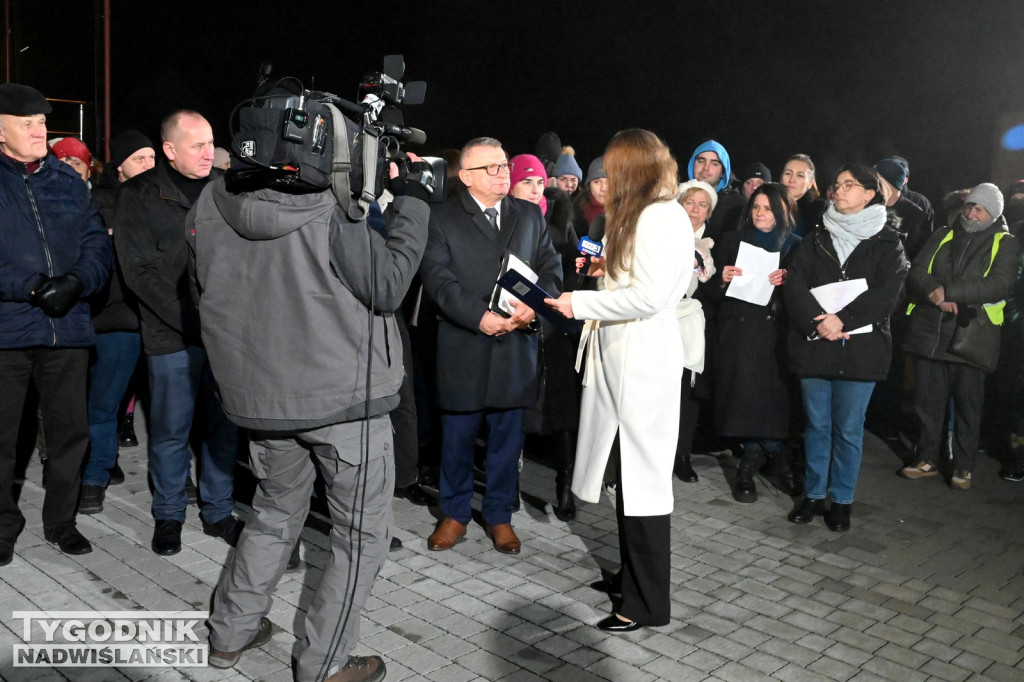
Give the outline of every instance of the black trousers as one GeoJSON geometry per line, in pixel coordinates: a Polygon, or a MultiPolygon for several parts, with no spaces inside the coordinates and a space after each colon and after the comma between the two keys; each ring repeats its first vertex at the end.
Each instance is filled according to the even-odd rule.
{"type": "Polygon", "coordinates": [[[14,495],[13,483],[16,458],[16,442],[29,384],[33,383],[38,391],[46,440],[47,457],[43,466],[43,485],[46,490],[42,513],[44,527],[49,528],[61,523],[74,521],[80,489],[82,467],[89,441],[86,395],[88,356],[88,349],[35,349],[0,350],[0,473],[0,537],[13,542],[25,523],[14,495]]]}
{"type": "MultiPolygon", "coordinates": [[[[626,516],[624,512],[621,477],[619,477],[616,503],[621,567],[618,577],[622,592],[622,603],[618,611],[619,615],[647,626],[659,626],[668,624],[670,620],[670,525],[671,515],[647,516],[626,516]]],[[[617,462],[617,471],[621,471],[621,462],[617,462]]]]}
{"type": "Polygon", "coordinates": [[[682,377],[681,388],[679,431],[676,450],[676,464],[690,456],[695,435],[700,411],[700,403],[695,395],[695,389],[691,385],[693,378],[693,372],[689,369],[685,369],[682,377]]]}
{"type": "Polygon", "coordinates": [[[406,372],[399,390],[400,403],[390,414],[394,434],[395,488],[404,488],[418,481],[418,473],[419,443],[417,417],[417,408],[412,371],[413,365],[413,354],[409,331],[406,322],[400,313],[395,313],[403,348],[402,360],[406,372]]]}
{"type": "Polygon", "coordinates": [[[915,411],[921,427],[921,432],[917,446],[917,460],[940,462],[940,452],[947,429],[947,408],[952,397],[954,406],[954,420],[953,437],[951,445],[954,470],[972,471],[979,441],[984,394],[985,376],[983,370],[961,363],[937,361],[921,357],[915,357],[915,411]]]}

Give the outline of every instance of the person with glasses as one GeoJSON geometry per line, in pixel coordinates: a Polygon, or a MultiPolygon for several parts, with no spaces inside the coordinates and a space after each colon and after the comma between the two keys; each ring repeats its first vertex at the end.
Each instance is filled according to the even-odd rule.
{"type": "Polygon", "coordinates": [[[481,515],[496,550],[518,555],[521,544],[510,523],[518,482],[518,463],[524,440],[524,408],[536,403],[538,371],[538,337],[531,332],[538,328],[534,311],[523,303],[515,304],[510,317],[491,308],[492,294],[506,253],[524,261],[538,275],[537,286],[554,295],[562,290],[561,266],[538,205],[509,196],[511,165],[498,139],[486,137],[471,140],[461,150],[459,178],[465,189],[431,211],[428,242],[420,270],[424,290],[439,309],[437,377],[442,436],[439,490],[443,518],[427,541],[430,551],[448,550],[467,532],[474,489],[474,443],[484,419],[488,423],[485,490],[481,515]]]}
{"type": "Polygon", "coordinates": [[[604,156],[609,188],[604,261],[589,273],[602,276],[604,287],[596,291],[574,291],[546,301],[567,317],[587,320],[580,346],[587,357],[572,491],[584,501],[599,502],[609,457],[617,460],[616,510],[621,566],[615,578],[594,583],[595,589],[622,596],[614,612],[596,625],[605,632],[631,632],[643,626],[663,626],[670,622],[671,515],[674,502],[672,479],[678,433],[681,382],[687,355],[677,319],[677,306],[687,291],[693,275],[694,233],[684,208],[676,201],[678,167],[667,146],[652,131],[633,129],[620,132],[610,141],[604,156]]]}
{"type": "Polygon", "coordinates": [[[825,202],[820,198],[820,194],[817,186],[815,165],[809,156],[805,154],[795,154],[787,159],[780,178],[780,183],[786,187],[791,199],[797,204],[797,222],[793,233],[803,238],[817,223],[825,208],[825,202]]]}
{"type": "Polygon", "coordinates": [[[865,412],[876,382],[885,380],[891,359],[890,318],[909,268],[898,233],[888,225],[880,179],[871,167],[852,163],[841,168],[833,188],[836,198],[796,251],[788,269],[784,298],[790,321],[788,348],[790,368],[800,379],[806,416],[805,449],[806,461],[805,500],[787,516],[792,523],[807,524],[824,511],[826,497],[832,502],[824,517],[828,527],[835,532],[848,530],[862,453],[865,412]],[[813,290],[820,286],[844,282],[846,303],[824,305],[813,290]],[[860,284],[867,288],[857,293],[860,284]]]}

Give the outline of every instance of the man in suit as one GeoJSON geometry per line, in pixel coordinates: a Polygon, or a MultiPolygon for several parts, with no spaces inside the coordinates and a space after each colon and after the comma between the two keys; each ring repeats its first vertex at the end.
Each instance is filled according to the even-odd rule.
{"type": "Polygon", "coordinates": [[[420,271],[425,289],[441,311],[438,335],[438,389],[442,418],[440,504],[444,517],[428,541],[429,550],[449,550],[464,534],[472,513],[474,443],[484,418],[488,424],[485,492],[481,514],[497,551],[518,555],[521,544],[510,523],[518,482],[518,459],[523,446],[523,409],[537,400],[538,337],[531,332],[537,327],[534,310],[519,302],[510,318],[492,311],[489,305],[504,255],[509,252],[528,264],[539,277],[537,285],[556,296],[561,288],[561,262],[553,247],[539,205],[509,197],[510,173],[507,156],[497,139],[483,137],[469,141],[461,151],[459,177],[466,188],[431,212],[428,242],[420,271]]]}

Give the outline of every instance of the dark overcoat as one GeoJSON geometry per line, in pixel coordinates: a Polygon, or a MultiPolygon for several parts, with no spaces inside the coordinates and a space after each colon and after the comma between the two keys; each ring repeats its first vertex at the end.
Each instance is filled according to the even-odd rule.
{"type": "Polygon", "coordinates": [[[539,276],[537,284],[555,297],[562,291],[560,259],[553,246],[539,206],[526,201],[507,197],[500,204],[500,230],[496,232],[468,191],[462,191],[431,211],[428,244],[419,270],[425,290],[440,310],[438,336],[438,398],[441,409],[461,412],[495,408],[519,408],[534,404],[537,398],[538,352],[536,335],[521,330],[498,337],[487,336],[479,330],[480,322],[488,308],[504,255],[510,252],[528,264],[539,276]]]}
{"type": "MultiPolygon", "coordinates": [[[[757,439],[784,439],[790,435],[790,409],[793,380],[787,364],[786,351],[787,324],[781,286],[776,287],[768,304],[763,306],[726,296],[720,273],[709,285],[721,296],[714,338],[715,420],[719,435],[757,439]]],[[[757,246],[753,227],[727,232],[715,249],[715,262],[719,273],[728,265],[735,265],[741,241],[757,246]]],[[[794,235],[788,235],[780,248],[780,268],[787,268],[792,253],[801,240],[794,235]]]]}

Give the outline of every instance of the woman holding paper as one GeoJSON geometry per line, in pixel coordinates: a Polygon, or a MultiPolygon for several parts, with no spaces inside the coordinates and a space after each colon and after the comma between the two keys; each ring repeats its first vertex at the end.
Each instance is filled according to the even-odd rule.
{"type": "Polygon", "coordinates": [[[785,359],[785,333],[787,326],[781,286],[786,282],[788,262],[801,239],[792,233],[796,223],[796,206],[781,184],[767,183],[758,187],[749,199],[738,230],[725,233],[715,251],[716,259],[723,265],[721,281],[710,289],[719,300],[714,346],[715,402],[715,422],[720,436],[740,439],[743,452],[733,495],[738,502],[751,503],[758,499],[753,475],[765,457],[770,460],[780,489],[791,496],[797,492],[791,468],[782,450],[782,440],[790,435],[790,411],[792,380],[785,359]],[[755,277],[763,277],[772,290],[766,303],[753,302],[731,295],[732,283],[755,277]],[[773,254],[777,267],[765,274],[745,273],[737,262],[748,249],[773,254]]]}
{"type": "Polygon", "coordinates": [[[832,531],[847,531],[861,461],[865,412],[875,383],[886,378],[891,358],[889,320],[909,267],[897,232],[886,225],[886,212],[879,178],[872,168],[855,163],[842,168],[832,188],[837,199],[825,212],[817,229],[796,250],[783,292],[791,324],[789,343],[790,368],[800,377],[807,422],[805,438],[806,466],[806,499],[787,517],[794,523],[807,523],[824,510],[826,496],[832,501],[824,520],[832,531]],[[823,304],[815,294],[815,288],[838,282],[839,294],[823,304]]]}
{"type": "Polygon", "coordinates": [[[616,500],[621,566],[613,581],[599,583],[605,591],[621,594],[622,600],[617,612],[597,624],[601,630],[620,632],[667,624],[670,618],[670,518],[673,507],[672,476],[678,430],[681,379],[687,359],[675,312],[693,276],[694,235],[683,207],[675,200],[677,165],[666,145],[650,131],[628,129],[615,135],[603,156],[608,179],[604,290],[569,292],[547,302],[566,316],[587,320],[580,346],[587,354],[573,490],[583,501],[596,502],[600,499],[605,468],[616,436],[620,443],[616,500]]]}

